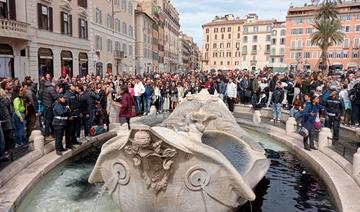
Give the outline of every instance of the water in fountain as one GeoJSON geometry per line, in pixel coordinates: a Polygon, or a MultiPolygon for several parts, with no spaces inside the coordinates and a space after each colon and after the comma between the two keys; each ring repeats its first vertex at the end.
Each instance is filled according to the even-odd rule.
{"type": "MultiPolygon", "coordinates": [[[[251,211],[255,212],[292,211],[290,212],[303,211],[318,211],[335,212],[331,199],[322,182],[314,175],[312,171],[308,168],[287,149],[268,136],[250,131],[252,137],[260,143],[266,151],[268,157],[271,161],[271,165],[269,171],[256,187],[255,192],[257,197],[255,201],[239,209],[239,212],[247,212],[251,211]]],[[[50,211],[63,212],[67,211],[87,212],[92,210],[113,212],[120,211],[107,192],[100,192],[106,189],[100,184],[92,185],[87,182],[87,179],[96,162],[97,154],[84,157],[79,160],[71,161],[57,168],[49,174],[44,177],[26,197],[17,211],[21,212],[26,211],[37,212],[50,211]]],[[[231,163],[237,163],[235,159],[231,163]]],[[[233,157],[239,156],[234,153],[233,157]]],[[[242,150],[239,146],[238,151],[242,150]]]]}

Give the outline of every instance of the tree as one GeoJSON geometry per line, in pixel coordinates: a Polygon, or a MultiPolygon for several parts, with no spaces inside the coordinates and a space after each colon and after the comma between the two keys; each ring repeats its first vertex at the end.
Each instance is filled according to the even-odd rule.
{"type": "Polygon", "coordinates": [[[324,76],[328,76],[328,49],[332,46],[343,42],[345,35],[341,31],[341,23],[338,17],[338,12],[336,6],[337,2],[341,3],[341,1],[335,0],[334,1],[328,0],[324,0],[319,6],[319,8],[315,16],[314,25],[315,30],[311,37],[311,41],[312,45],[316,45],[322,50],[321,57],[322,66],[321,67],[324,76]]]}

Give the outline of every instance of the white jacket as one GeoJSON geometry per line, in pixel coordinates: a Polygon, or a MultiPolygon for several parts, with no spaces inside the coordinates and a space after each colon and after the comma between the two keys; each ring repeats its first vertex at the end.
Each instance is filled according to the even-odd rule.
{"type": "Polygon", "coordinates": [[[143,82],[138,82],[140,83],[135,83],[134,88],[134,92],[136,97],[140,96],[145,92],[145,88],[143,84],[141,83],[143,82]]]}

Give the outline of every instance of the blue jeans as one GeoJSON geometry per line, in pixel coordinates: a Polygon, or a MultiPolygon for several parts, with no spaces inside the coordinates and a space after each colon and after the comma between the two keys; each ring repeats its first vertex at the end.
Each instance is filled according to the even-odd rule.
{"type": "Polygon", "coordinates": [[[149,113],[150,111],[151,103],[152,99],[150,98],[144,98],[143,101],[144,107],[144,111],[145,113],[149,113]]]}
{"type": "Polygon", "coordinates": [[[281,119],[281,108],[282,104],[280,103],[273,103],[272,106],[272,113],[273,119],[281,119]]]}
{"type": "Polygon", "coordinates": [[[5,148],[5,140],[1,125],[0,123],[0,158],[3,154],[4,156],[5,148]]]}
{"type": "Polygon", "coordinates": [[[140,96],[135,96],[135,109],[136,113],[141,113],[142,111],[142,103],[141,105],[142,97],[140,96]]]}
{"type": "Polygon", "coordinates": [[[24,138],[25,132],[25,123],[20,121],[20,118],[16,115],[14,115],[15,127],[16,144],[19,145],[23,145],[24,138]]]}

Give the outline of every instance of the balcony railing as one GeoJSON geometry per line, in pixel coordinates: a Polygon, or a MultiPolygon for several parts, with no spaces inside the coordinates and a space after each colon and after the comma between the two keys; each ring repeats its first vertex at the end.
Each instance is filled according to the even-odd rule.
{"type": "Polygon", "coordinates": [[[17,21],[6,19],[0,19],[0,36],[4,37],[19,38],[17,39],[29,40],[28,32],[29,24],[17,21]]]}

